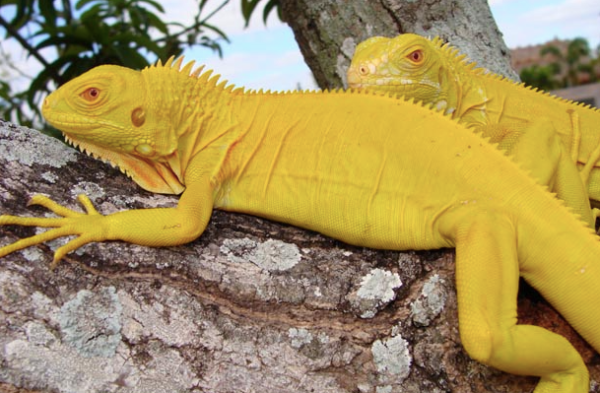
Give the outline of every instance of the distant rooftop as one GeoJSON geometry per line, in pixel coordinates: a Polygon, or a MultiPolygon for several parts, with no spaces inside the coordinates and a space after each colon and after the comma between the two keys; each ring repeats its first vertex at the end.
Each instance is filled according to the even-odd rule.
{"type": "Polygon", "coordinates": [[[511,65],[518,73],[524,68],[534,65],[544,66],[556,61],[557,59],[550,55],[544,56],[545,57],[540,56],[540,51],[545,47],[554,46],[561,50],[561,52],[566,53],[570,40],[561,40],[556,38],[543,44],[520,47],[511,50],[511,65]]]}
{"type": "MultiPolygon", "coordinates": [[[[562,53],[566,55],[570,40],[561,40],[556,38],[543,44],[516,48],[511,50],[511,66],[519,73],[525,68],[536,65],[542,67],[556,62],[561,63],[565,61],[550,54],[541,57],[540,52],[544,47],[554,46],[559,49],[562,53]]],[[[579,81],[580,85],[552,91],[551,93],[561,97],[585,103],[600,108],[600,83],[587,83],[590,79],[590,75],[585,73],[581,73],[576,77],[579,81]]],[[[558,78],[565,75],[567,68],[564,64],[562,68],[564,74],[558,78]]],[[[588,58],[582,58],[583,62],[591,60],[588,58]]]]}

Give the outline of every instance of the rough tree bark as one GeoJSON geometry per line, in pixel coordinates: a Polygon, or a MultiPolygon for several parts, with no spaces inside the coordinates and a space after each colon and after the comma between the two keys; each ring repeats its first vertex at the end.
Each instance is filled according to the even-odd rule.
{"type": "MultiPolygon", "coordinates": [[[[461,347],[457,327],[452,250],[396,253],[353,247],[310,232],[248,216],[215,212],[208,228],[199,240],[180,247],[153,249],[117,242],[88,245],[66,258],[54,272],[49,270],[53,251],[65,241],[55,241],[14,253],[0,260],[0,392],[59,392],[120,393],[199,392],[222,393],[268,391],[274,393],[337,393],[444,392],[471,393],[531,391],[536,379],[504,374],[470,360],[461,347]]],[[[0,122],[0,214],[48,216],[45,209],[25,206],[31,195],[40,192],[71,208],[80,209],[74,197],[84,191],[104,214],[123,209],[174,206],[177,198],[146,193],[116,170],[39,133],[0,122]]],[[[546,303],[532,294],[520,298],[521,322],[541,325],[570,338],[591,367],[592,378],[600,380],[598,357],[546,303]]],[[[0,227],[0,246],[39,232],[34,228],[0,227]]]]}
{"type": "MultiPolygon", "coordinates": [[[[61,241],[33,247],[0,260],[0,392],[195,392],[223,393],[268,391],[272,393],[295,392],[349,393],[432,392],[530,392],[537,379],[504,374],[470,360],[461,347],[457,327],[452,250],[399,253],[352,247],[317,234],[248,216],[215,212],[208,229],[199,240],[184,246],[155,250],[117,242],[89,245],[71,255],[53,272],[47,270],[54,251],[61,241]]],[[[145,193],[119,172],[38,133],[0,122],[0,214],[47,215],[46,210],[24,205],[33,193],[43,193],[76,210],[75,195],[85,191],[104,214],[123,209],[174,206],[177,198],[145,193]]],[[[305,28],[304,52],[310,46],[314,52],[332,51],[313,63],[324,69],[319,76],[322,86],[339,86],[353,44],[372,34],[394,35],[393,27],[420,26],[426,32],[441,32],[448,39],[456,27],[445,29],[440,17],[426,16],[410,5],[425,4],[439,15],[444,2],[342,1],[333,2],[297,1],[305,9],[295,16],[305,28]],[[347,8],[359,12],[364,28],[355,23],[353,29],[335,33],[334,24],[348,23],[347,8]],[[313,17],[320,5],[331,22],[313,17]],[[394,17],[391,9],[404,15],[394,17]],[[393,30],[381,30],[387,23],[393,30]]],[[[599,358],[547,304],[530,292],[520,298],[521,323],[536,323],[566,336],[582,353],[596,381],[600,378],[599,358]]],[[[0,246],[37,232],[34,228],[0,227],[0,246]]],[[[503,53],[498,44],[490,44],[490,52],[503,53]]],[[[282,1],[288,16],[293,2],[282,1]]],[[[457,15],[462,12],[458,2],[451,2],[457,15]]],[[[492,43],[485,35],[477,40],[492,43]]]]}
{"type": "Polygon", "coordinates": [[[402,33],[410,32],[432,37],[437,35],[450,42],[480,64],[491,70],[512,78],[518,77],[509,64],[509,53],[491,13],[487,0],[428,0],[424,1],[404,0],[352,0],[348,1],[334,0],[280,0],[283,18],[292,28],[305,60],[311,69],[319,86],[323,88],[335,88],[345,86],[345,74],[357,44],[370,37],[378,35],[392,37],[402,33]]]}

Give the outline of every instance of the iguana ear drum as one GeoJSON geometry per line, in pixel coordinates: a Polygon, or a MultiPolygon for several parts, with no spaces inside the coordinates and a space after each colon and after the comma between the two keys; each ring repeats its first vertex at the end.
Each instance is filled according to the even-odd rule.
{"type": "Polygon", "coordinates": [[[143,108],[139,107],[132,111],[131,118],[132,123],[135,127],[139,127],[142,126],[145,122],[145,112],[143,108]]]}

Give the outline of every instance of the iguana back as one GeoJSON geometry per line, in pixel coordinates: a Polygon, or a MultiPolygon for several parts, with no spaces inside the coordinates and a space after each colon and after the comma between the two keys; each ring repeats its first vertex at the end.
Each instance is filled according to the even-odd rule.
{"type": "Polygon", "coordinates": [[[468,127],[473,127],[502,124],[522,129],[540,119],[545,119],[552,124],[574,161],[581,169],[591,158],[589,180],[586,174],[582,175],[588,183],[588,191],[591,199],[600,201],[600,162],[596,161],[600,153],[600,110],[578,103],[560,98],[517,83],[476,66],[456,49],[437,38],[431,40],[412,34],[404,34],[394,38],[374,37],[358,45],[348,76],[349,86],[356,88],[364,88],[391,92],[431,103],[439,109],[443,109],[468,127]]]}

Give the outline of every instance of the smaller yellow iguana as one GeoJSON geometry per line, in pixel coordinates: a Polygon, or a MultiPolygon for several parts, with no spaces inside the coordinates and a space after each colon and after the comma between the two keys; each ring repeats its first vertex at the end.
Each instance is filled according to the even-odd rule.
{"type": "Polygon", "coordinates": [[[60,216],[55,218],[0,215],[0,225],[40,226],[52,229],[0,248],[0,257],[58,237],[74,236],[55,252],[55,265],[63,256],[87,243],[116,240],[157,247],[183,244],[198,238],[205,229],[214,208],[256,215],[320,232],[351,244],[382,249],[408,250],[456,247],[456,280],[460,338],[470,357],[506,372],[540,377],[535,393],[588,393],[589,376],[581,356],[565,338],[540,327],[517,324],[517,295],[520,275],[541,293],[594,348],[600,352],[600,241],[592,230],[492,144],[445,115],[413,101],[366,92],[247,92],[219,82],[210,72],[193,71],[191,63],[182,68],[180,59],[137,71],[115,66],[100,66],[62,86],[45,100],[42,111],[48,121],[63,131],[67,139],[89,153],[119,166],[142,187],[153,192],[181,194],[177,207],[121,211],[107,215],[100,214],[85,195],[78,196],[87,214],[64,207],[43,196],[34,196],[31,203],[41,205],[60,216]]]}
{"type": "Polygon", "coordinates": [[[600,202],[600,111],[574,102],[558,98],[535,90],[479,68],[457,50],[436,37],[432,40],[413,34],[403,34],[394,38],[372,37],[358,45],[348,72],[348,87],[397,94],[433,104],[437,108],[451,115],[461,123],[482,133],[509,153],[541,183],[547,185],[592,226],[596,223],[589,209],[588,197],[600,202]],[[572,163],[577,163],[581,168],[581,182],[572,163]]]}

